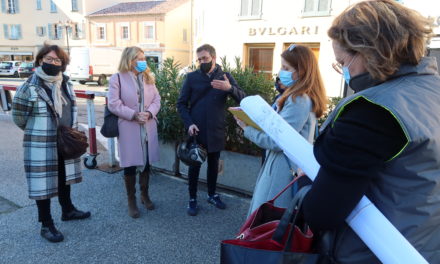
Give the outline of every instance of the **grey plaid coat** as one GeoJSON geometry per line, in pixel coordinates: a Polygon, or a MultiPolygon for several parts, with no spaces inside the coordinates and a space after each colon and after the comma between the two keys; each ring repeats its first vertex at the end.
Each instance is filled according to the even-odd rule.
{"type": "MultiPolygon", "coordinates": [[[[24,131],[23,145],[24,149],[24,166],[28,184],[29,198],[37,200],[46,199],[58,195],[58,170],[57,139],[57,124],[54,107],[53,103],[42,86],[43,82],[40,78],[33,74],[25,83],[18,88],[13,100],[12,107],[12,113],[15,124],[24,131]]],[[[80,159],[65,161],[66,180],[66,184],[78,183],[82,180],[80,159]]],[[[67,90],[72,103],[72,114],[73,126],[77,127],[77,113],[76,98],[73,90],[73,86],[66,76],[62,82],[66,82],[67,90]]]]}

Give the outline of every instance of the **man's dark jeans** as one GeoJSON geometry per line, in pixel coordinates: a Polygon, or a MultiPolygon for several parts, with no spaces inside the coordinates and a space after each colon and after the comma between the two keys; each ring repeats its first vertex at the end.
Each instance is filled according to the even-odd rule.
{"type": "MultiPolygon", "coordinates": [[[[218,168],[220,152],[216,152],[208,153],[207,162],[208,162],[207,171],[207,177],[208,195],[213,196],[216,191],[216,187],[218,172],[218,168]]],[[[190,199],[197,199],[197,188],[200,170],[201,166],[198,166],[189,166],[188,176],[189,180],[189,189],[190,199]]]]}

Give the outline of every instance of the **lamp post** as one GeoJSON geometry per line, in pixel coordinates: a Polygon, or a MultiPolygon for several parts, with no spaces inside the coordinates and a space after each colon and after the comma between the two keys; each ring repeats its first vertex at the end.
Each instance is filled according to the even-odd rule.
{"type": "Polygon", "coordinates": [[[69,29],[72,25],[73,24],[72,21],[68,20],[65,22],[59,21],[58,24],[59,25],[65,28],[66,33],[66,37],[67,47],[68,55],[70,55],[69,37],[69,29]]]}

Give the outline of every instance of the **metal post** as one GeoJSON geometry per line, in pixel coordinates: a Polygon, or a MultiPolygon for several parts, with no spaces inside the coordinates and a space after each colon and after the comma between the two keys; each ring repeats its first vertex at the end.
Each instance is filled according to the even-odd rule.
{"type": "Polygon", "coordinates": [[[8,111],[7,100],[5,90],[3,89],[3,85],[0,85],[0,97],[2,105],[2,107],[4,111],[8,111]]]}
{"type": "Polygon", "coordinates": [[[93,156],[97,156],[96,132],[96,128],[95,130],[96,124],[95,118],[94,99],[94,94],[88,94],[87,99],[87,110],[88,118],[89,138],[89,146],[90,144],[89,150],[90,150],[89,154],[93,156]]]}

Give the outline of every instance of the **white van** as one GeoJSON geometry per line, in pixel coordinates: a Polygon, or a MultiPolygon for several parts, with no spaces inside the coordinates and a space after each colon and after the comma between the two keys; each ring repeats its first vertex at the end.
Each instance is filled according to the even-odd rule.
{"type": "Polygon", "coordinates": [[[117,72],[119,61],[122,53],[122,49],[112,48],[97,48],[93,47],[89,48],[85,47],[73,47],[70,52],[70,64],[66,72],[73,81],[78,81],[82,84],[92,81],[97,81],[99,85],[104,85],[108,77],[117,72]]]}

